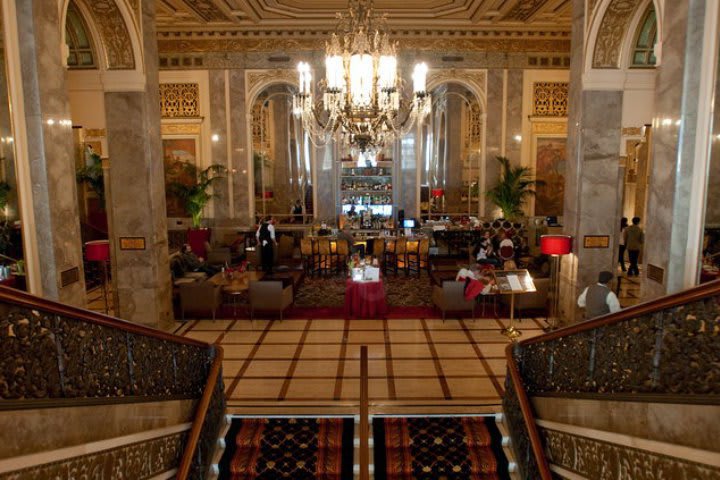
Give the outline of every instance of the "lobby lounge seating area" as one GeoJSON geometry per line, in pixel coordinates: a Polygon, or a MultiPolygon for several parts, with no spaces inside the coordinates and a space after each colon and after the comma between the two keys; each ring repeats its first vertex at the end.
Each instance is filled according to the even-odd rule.
{"type": "Polygon", "coordinates": [[[720,480],[720,319],[720,0],[61,0],[0,0],[0,480],[142,479],[215,480],[720,480]]]}

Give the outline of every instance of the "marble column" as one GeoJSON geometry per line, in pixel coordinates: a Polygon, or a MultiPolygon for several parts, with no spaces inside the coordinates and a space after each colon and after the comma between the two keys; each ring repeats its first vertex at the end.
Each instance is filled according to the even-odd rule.
{"type": "Polygon", "coordinates": [[[446,126],[445,131],[445,144],[446,154],[444,159],[445,189],[445,212],[456,213],[468,210],[461,200],[461,193],[463,189],[463,168],[466,159],[461,156],[465,131],[464,113],[466,109],[464,99],[451,93],[458,92],[458,87],[452,84],[448,86],[446,126]]]}
{"type": "Polygon", "coordinates": [[[651,266],[658,267],[664,271],[664,284],[649,278],[643,285],[643,298],[648,299],[690,287],[694,282],[687,282],[685,274],[697,264],[696,245],[690,245],[690,229],[701,229],[701,225],[694,224],[689,214],[692,209],[702,209],[703,205],[691,205],[691,192],[694,175],[704,175],[695,164],[700,153],[695,151],[697,134],[699,89],[702,63],[705,59],[702,53],[704,26],[705,2],[701,0],[691,0],[687,2],[666,2],[663,27],[662,62],[657,69],[655,101],[656,109],[652,139],[652,159],[649,183],[646,226],[645,271],[651,266]]]}
{"type": "MultiPolygon", "coordinates": [[[[523,81],[524,71],[520,69],[511,69],[507,71],[506,96],[506,111],[505,146],[505,156],[510,159],[512,164],[517,165],[521,164],[521,145],[523,144],[514,137],[522,134],[522,113],[523,91],[523,81]]],[[[530,141],[530,139],[522,139],[526,141],[530,141]]]]}
{"type": "Polygon", "coordinates": [[[401,162],[399,164],[400,172],[399,185],[393,185],[393,189],[400,189],[399,193],[395,192],[399,209],[404,209],[405,217],[410,218],[419,217],[419,207],[417,203],[417,191],[418,187],[417,174],[417,164],[418,150],[420,147],[420,135],[418,134],[419,128],[416,128],[401,140],[399,149],[401,162]]]}
{"type": "MultiPolygon", "coordinates": [[[[487,102],[485,162],[485,179],[484,192],[493,188],[499,179],[500,171],[500,165],[496,158],[502,154],[502,147],[503,87],[504,89],[503,70],[499,69],[492,69],[487,71],[487,102]]],[[[485,219],[496,219],[498,207],[485,197],[480,199],[485,203],[485,219]]]]}
{"type": "Polygon", "coordinates": [[[42,283],[42,296],[70,304],[84,306],[86,301],[76,184],[73,139],[71,127],[65,123],[71,118],[63,62],[60,49],[61,37],[59,9],[55,0],[23,0],[16,3],[25,114],[25,126],[27,130],[29,168],[32,185],[24,185],[20,188],[32,188],[34,218],[23,218],[24,222],[33,222],[37,231],[37,243],[42,283]]]}
{"type": "Polygon", "coordinates": [[[117,296],[116,315],[127,320],[159,328],[167,328],[172,321],[170,269],[169,264],[163,163],[160,128],[158,61],[155,27],[155,1],[142,1],[143,59],[135,59],[144,62],[146,81],[144,91],[120,92],[105,92],[108,149],[111,160],[110,179],[112,194],[111,211],[115,268],[113,281],[117,296]],[[124,250],[119,247],[121,237],[141,237],[145,239],[145,250],[124,250]]]}
{"type": "Polygon", "coordinates": [[[209,116],[211,135],[217,135],[217,141],[211,141],[211,163],[223,165],[228,169],[226,179],[214,183],[213,190],[217,196],[213,199],[214,214],[213,227],[232,226],[230,207],[232,200],[230,196],[230,183],[234,175],[233,166],[229,164],[228,145],[227,115],[226,100],[226,84],[225,80],[226,70],[209,70],[210,109],[209,116]]]}
{"type": "Polygon", "coordinates": [[[250,212],[250,186],[253,179],[249,176],[252,171],[248,163],[252,153],[252,145],[248,145],[247,133],[251,123],[246,109],[245,88],[245,71],[241,69],[231,69],[228,76],[229,86],[231,118],[230,123],[232,151],[230,162],[233,171],[232,176],[234,217],[240,225],[255,225],[254,212],[250,212]]]}
{"type": "Polygon", "coordinates": [[[335,168],[340,168],[336,161],[337,155],[336,151],[337,147],[334,141],[323,147],[315,148],[316,178],[314,187],[317,191],[316,202],[314,206],[315,210],[315,218],[321,222],[327,222],[332,225],[336,224],[338,214],[340,213],[336,207],[337,187],[335,168]]]}
{"type": "Polygon", "coordinates": [[[584,0],[574,0],[573,7],[572,43],[570,82],[570,101],[568,143],[568,158],[566,174],[564,217],[564,232],[574,237],[573,255],[564,256],[561,272],[561,316],[563,322],[572,322],[580,319],[575,300],[583,288],[596,282],[598,273],[603,270],[614,271],[615,263],[617,216],[619,205],[619,178],[621,174],[619,165],[623,93],[619,91],[600,91],[582,90],[584,19],[584,0]],[[610,248],[584,248],[583,240],[586,235],[606,235],[610,237],[610,248]]]}

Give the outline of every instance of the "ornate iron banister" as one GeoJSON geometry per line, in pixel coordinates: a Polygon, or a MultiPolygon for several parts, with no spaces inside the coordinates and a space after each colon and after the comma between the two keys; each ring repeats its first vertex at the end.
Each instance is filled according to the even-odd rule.
{"type": "Polygon", "coordinates": [[[508,347],[506,354],[508,372],[504,408],[521,472],[525,479],[544,478],[549,474],[541,437],[537,431],[530,396],[553,394],[568,396],[583,394],[610,395],[619,394],[630,395],[634,401],[657,401],[667,394],[675,402],[679,397],[711,404],[720,404],[720,289],[720,281],[716,281],[595,319],[570,326],[508,347]],[[668,356],[683,358],[683,362],[667,361],[668,356]]]}
{"type": "Polygon", "coordinates": [[[221,346],[215,346],[215,355],[205,389],[196,410],[195,416],[186,447],[179,467],[177,476],[177,480],[196,479],[206,479],[212,461],[212,457],[219,434],[225,409],[224,386],[222,376],[222,369],[223,351],[221,346]]]}
{"type": "Polygon", "coordinates": [[[181,337],[93,312],[43,299],[12,289],[0,287],[0,402],[0,409],[10,409],[64,405],[71,401],[77,404],[116,403],[174,398],[199,398],[202,394],[212,361],[212,350],[209,344],[181,337]]]}

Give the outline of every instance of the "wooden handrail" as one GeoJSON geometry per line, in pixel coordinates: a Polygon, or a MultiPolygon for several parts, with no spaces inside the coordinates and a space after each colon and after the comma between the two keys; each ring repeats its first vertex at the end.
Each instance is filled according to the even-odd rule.
{"type": "Polygon", "coordinates": [[[56,315],[66,316],[81,321],[117,329],[170,342],[208,348],[210,344],[189,338],[181,337],[156,329],[95,312],[38,297],[12,288],[0,286],[0,300],[27,308],[41,310],[56,315]]]}
{"type": "Polygon", "coordinates": [[[516,363],[513,354],[514,345],[510,344],[506,348],[507,369],[514,387],[515,392],[517,396],[523,418],[528,430],[528,436],[531,446],[538,468],[542,480],[552,480],[552,475],[546,458],[544,453],[541,439],[535,421],[533,410],[526,392],[516,363]]]}
{"type": "Polygon", "coordinates": [[[193,455],[198,446],[203,425],[208,412],[213,395],[221,372],[223,356],[223,350],[221,346],[215,345],[216,352],[201,399],[198,404],[193,422],[185,449],[178,469],[177,480],[186,480],[190,471],[192,465],[193,455]]]}
{"type": "MultiPolygon", "coordinates": [[[[545,342],[573,335],[647,315],[711,297],[720,295],[720,280],[718,280],[685,290],[677,293],[628,308],[615,313],[572,325],[546,334],[519,342],[519,347],[545,342]]],[[[528,435],[531,446],[542,480],[548,480],[552,478],[548,463],[544,453],[541,439],[536,424],[536,420],[513,353],[515,345],[510,344],[506,349],[506,356],[508,373],[518,399],[523,418],[528,430],[528,435]]]]}
{"type": "Polygon", "coordinates": [[[368,375],[368,346],[362,345],[360,351],[360,411],[360,450],[359,454],[360,472],[360,480],[369,480],[369,464],[370,460],[369,449],[369,394],[368,390],[369,386],[368,375]]]}

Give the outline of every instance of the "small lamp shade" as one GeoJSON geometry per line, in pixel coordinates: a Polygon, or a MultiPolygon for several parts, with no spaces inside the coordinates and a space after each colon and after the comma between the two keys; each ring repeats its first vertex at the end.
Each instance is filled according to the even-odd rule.
{"type": "Polygon", "coordinates": [[[85,247],[85,256],[88,261],[105,261],[109,260],[110,256],[109,240],[98,240],[94,241],[86,242],[85,247]]]}
{"type": "Polygon", "coordinates": [[[431,194],[433,198],[437,198],[445,196],[444,195],[444,189],[440,188],[435,188],[437,189],[432,189],[431,194]]]}
{"type": "Polygon", "coordinates": [[[263,196],[264,199],[272,199],[273,197],[273,191],[264,191],[263,196]]]}
{"type": "Polygon", "coordinates": [[[540,239],[540,246],[542,254],[553,255],[562,255],[569,254],[572,250],[572,237],[567,235],[542,235],[540,239]]]}

